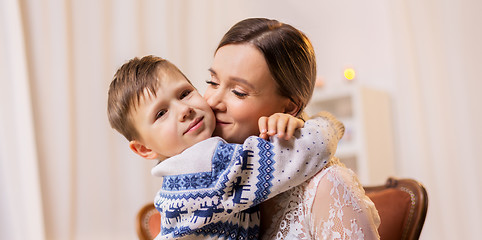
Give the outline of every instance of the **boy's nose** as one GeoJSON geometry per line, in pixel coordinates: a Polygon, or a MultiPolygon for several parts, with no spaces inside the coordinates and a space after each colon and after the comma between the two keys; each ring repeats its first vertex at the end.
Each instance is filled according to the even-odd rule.
{"type": "Polygon", "coordinates": [[[188,119],[193,116],[194,112],[194,109],[190,106],[183,104],[182,104],[178,107],[180,107],[180,111],[179,118],[180,121],[184,121],[188,119]]]}

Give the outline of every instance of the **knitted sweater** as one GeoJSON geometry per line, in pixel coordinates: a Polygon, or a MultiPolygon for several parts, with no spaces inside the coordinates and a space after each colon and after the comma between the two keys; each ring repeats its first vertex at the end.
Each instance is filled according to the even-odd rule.
{"type": "Polygon", "coordinates": [[[179,154],[163,161],[152,169],[152,174],[162,178],[162,186],[155,199],[155,205],[161,215],[161,232],[155,239],[200,239],[258,239],[260,218],[257,204],[262,202],[306,181],[323,168],[332,157],[336,150],[337,144],[343,133],[343,125],[332,117],[319,117],[306,122],[304,127],[298,130],[293,138],[289,140],[283,140],[273,136],[269,142],[258,137],[250,137],[242,144],[229,144],[217,136],[198,143],[179,154]]]}

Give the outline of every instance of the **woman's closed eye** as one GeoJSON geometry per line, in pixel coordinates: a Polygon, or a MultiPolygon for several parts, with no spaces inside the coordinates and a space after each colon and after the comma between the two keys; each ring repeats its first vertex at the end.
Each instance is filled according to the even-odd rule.
{"type": "MultiPolygon", "coordinates": [[[[232,89],[231,92],[236,95],[236,96],[240,98],[244,98],[248,96],[248,94],[243,91],[238,90],[234,89],[232,89]]],[[[215,88],[219,87],[220,84],[214,81],[210,80],[206,80],[206,83],[211,86],[209,87],[215,88]]]]}
{"type": "Polygon", "coordinates": [[[211,86],[214,87],[220,86],[219,85],[219,84],[215,82],[210,80],[206,80],[206,83],[211,86]]]}
{"type": "Polygon", "coordinates": [[[248,96],[248,94],[243,92],[241,92],[237,90],[232,90],[232,94],[233,92],[237,97],[242,98],[244,98],[248,96]]]}

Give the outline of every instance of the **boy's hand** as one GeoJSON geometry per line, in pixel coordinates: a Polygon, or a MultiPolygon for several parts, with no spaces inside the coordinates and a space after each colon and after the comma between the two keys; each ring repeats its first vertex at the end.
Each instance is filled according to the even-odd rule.
{"type": "Polygon", "coordinates": [[[267,140],[271,136],[273,136],[277,134],[279,138],[283,138],[286,140],[290,139],[293,135],[295,130],[304,126],[304,121],[291,115],[282,113],[276,113],[268,117],[264,116],[260,118],[258,122],[260,133],[260,137],[267,140]]]}

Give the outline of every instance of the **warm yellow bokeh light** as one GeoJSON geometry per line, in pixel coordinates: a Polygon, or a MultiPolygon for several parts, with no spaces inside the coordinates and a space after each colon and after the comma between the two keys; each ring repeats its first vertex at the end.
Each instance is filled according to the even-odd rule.
{"type": "Polygon", "coordinates": [[[354,79],[356,74],[355,75],[355,70],[352,68],[346,68],[344,71],[344,75],[347,80],[352,80],[354,79]]]}

